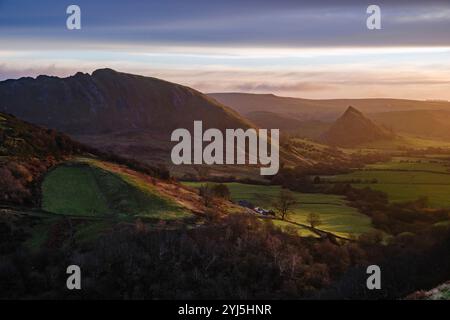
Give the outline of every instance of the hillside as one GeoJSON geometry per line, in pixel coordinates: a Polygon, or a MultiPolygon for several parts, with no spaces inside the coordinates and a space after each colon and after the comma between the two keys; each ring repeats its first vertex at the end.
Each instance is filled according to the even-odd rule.
{"type": "MultiPolygon", "coordinates": [[[[92,75],[80,73],[66,78],[43,76],[35,78],[24,78],[0,82],[0,110],[4,110],[28,121],[63,131],[76,140],[102,151],[137,160],[151,165],[164,164],[178,176],[197,174],[190,166],[173,166],[170,160],[170,152],[174,143],[170,142],[170,133],[177,128],[192,128],[193,120],[202,120],[204,129],[211,127],[220,129],[233,128],[247,128],[255,126],[236,112],[211,98],[199,92],[187,87],[153,78],[117,72],[110,69],[95,70],[92,75]]],[[[209,169],[211,175],[231,175],[255,178],[259,177],[257,167],[215,166],[209,169]]],[[[299,154],[288,153],[281,149],[281,159],[290,165],[309,164],[309,159],[305,159],[299,154]]],[[[316,132],[315,125],[310,125],[308,130],[316,132]]],[[[281,118],[279,123],[283,123],[285,118],[281,118]]]]}
{"type": "MultiPolygon", "coordinates": [[[[170,179],[168,175],[157,169],[140,163],[97,151],[81,144],[56,131],[33,125],[7,114],[0,113],[0,228],[2,235],[0,242],[0,256],[20,244],[26,250],[50,250],[77,245],[87,245],[106,234],[113,232],[119,228],[135,228],[140,231],[153,230],[172,230],[186,228],[194,228],[208,221],[205,216],[208,209],[197,189],[184,186],[170,179]]],[[[222,198],[210,199],[209,205],[214,206],[216,216],[224,216],[230,213],[246,210],[222,198]]]]}
{"type": "MultiPolygon", "coordinates": [[[[161,221],[171,221],[200,218],[206,209],[196,189],[188,188],[173,182],[152,177],[144,173],[133,170],[126,166],[102,160],[89,158],[74,158],[55,167],[46,174],[42,184],[42,209],[60,215],[100,218],[112,218],[127,221],[132,221],[137,218],[141,218],[148,222],[161,221]]],[[[215,203],[219,214],[238,209],[231,203],[217,199],[215,203]]]]}
{"type": "MultiPolygon", "coordinates": [[[[167,179],[168,175],[164,174],[162,170],[112,155],[103,153],[85,146],[54,130],[48,129],[28,123],[8,114],[0,113],[0,206],[13,207],[19,206],[37,209],[42,208],[52,213],[87,216],[104,216],[162,218],[172,220],[189,216],[192,212],[199,213],[205,212],[205,208],[196,190],[183,187],[167,179]]],[[[219,212],[227,212],[229,206],[234,207],[231,203],[218,201],[219,212]]]]}
{"type": "Polygon", "coordinates": [[[300,120],[310,120],[333,121],[337,119],[346,109],[350,105],[356,105],[360,111],[366,114],[373,113],[395,111],[424,110],[450,110],[450,102],[444,101],[423,101],[400,99],[389,99],[385,98],[363,99],[309,99],[286,97],[282,97],[270,94],[230,93],[211,93],[209,96],[226,105],[232,108],[243,115],[256,111],[274,112],[281,115],[300,120]]]}
{"type": "Polygon", "coordinates": [[[344,147],[354,147],[364,143],[385,140],[392,140],[395,136],[393,133],[382,127],[377,125],[369,119],[362,113],[356,109],[350,106],[340,118],[336,120],[332,126],[321,136],[321,140],[326,144],[344,147]]]}
{"type": "Polygon", "coordinates": [[[412,110],[410,111],[398,111],[392,112],[371,114],[370,118],[376,122],[388,128],[392,128],[396,132],[409,134],[411,135],[429,138],[436,138],[446,140],[450,140],[450,111],[440,110],[412,110]]]}
{"type": "Polygon", "coordinates": [[[301,120],[334,120],[338,115],[340,111],[331,106],[323,105],[318,101],[298,98],[282,97],[271,94],[228,93],[210,93],[209,96],[220,102],[225,104],[245,116],[252,112],[260,111],[267,112],[274,112],[284,117],[288,117],[292,119],[301,120]]]}
{"type": "Polygon", "coordinates": [[[66,135],[53,130],[43,128],[24,121],[22,121],[11,115],[0,112],[0,156],[17,157],[31,157],[42,158],[50,156],[55,157],[60,157],[82,152],[84,147],[79,143],[71,139],[66,135]]]}
{"type": "Polygon", "coordinates": [[[20,120],[9,114],[0,113],[0,204],[6,203],[18,205],[29,205],[34,206],[39,204],[39,183],[42,176],[49,168],[58,163],[71,156],[85,152],[85,147],[66,136],[53,130],[43,128],[20,120]]]}
{"type": "Polygon", "coordinates": [[[447,281],[447,282],[429,290],[420,290],[412,293],[408,295],[405,299],[408,300],[450,300],[450,281],[447,281]]]}
{"type": "Polygon", "coordinates": [[[8,80],[0,82],[0,111],[10,113],[22,119],[67,133],[78,141],[95,148],[122,156],[134,158],[147,163],[170,163],[170,133],[177,128],[192,129],[194,120],[203,120],[203,128],[247,128],[253,126],[234,111],[193,89],[184,86],[153,78],[123,73],[108,69],[99,69],[90,74],[79,73],[66,78],[40,76],[36,78],[23,78],[16,80],[8,80]]]}
{"type": "Polygon", "coordinates": [[[303,121],[280,114],[279,113],[263,111],[254,111],[246,114],[246,118],[248,119],[257,126],[261,128],[274,129],[279,129],[282,134],[288,133],[287,134],[314,139],[318,138],[322,133],[328,129],[331,125],[330,123],[316,120],[303,121]]]}
{"type": "Polygon", "coordinates": [[[232,110],[214,101],[196,90],[184,86],[153,78],[123,73],[108,69],[100,69],[95,71],[90,75],[79,72],[73,76],[63,78],[48,76],[40,76],[35,79],[31,78],[23,78],[16,80],[8,80],[0,82],[0,111],[11,113],[22,119],[69,133],[78,134],[114,132],[123,132],[139,130],[154,131],[161,133],[166,133],[178,128],[188,128],[192,126],[194,120],[202,119],[206,127],[224,128],[249,127],[248,123],[232,110]]]}

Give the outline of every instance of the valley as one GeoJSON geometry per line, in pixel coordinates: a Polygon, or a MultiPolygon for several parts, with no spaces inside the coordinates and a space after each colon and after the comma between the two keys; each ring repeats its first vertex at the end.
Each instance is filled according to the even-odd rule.
{"type": "MultiPolygon", "coordinates": [[[[313,308],[343,299],[343,313],[333,306],[326,309],[334,314],[349,314],[348,301],[450,300],[450,0],[406,1],[381,1],[370,5],[359,1],[80,1],[70,5],[64,1],[0,1],[0,300],[39,301],[32,309],[12,304],[12,311],[33,310],[42,305],[46,315],[55,308],[40,300],[69,301],[69,313],[88,313],[72,303],[99,301],[102,315],[108,308],[119,317],[120,301],[137,301],[151,318],[304,315],[307,304],[313,308]]],[[[126,316],[133,314],[135,308],[124,307],[126,316]]]]}
{"type": "MultiPolygon", "coordinates": [[[[192,89],[157,79],[126,74],[102,68],[91,75],[81,74],[66,78],[42,77],[0,83],[0,102],[5,113],[0,113],[0,232],[0,255],[12,269],[4,274],[39,288],[40,277],[30,279],[15,273],[19,263],[32,270],[42,255],[60,265],[79,258],[88,270],[91,283],[101,283],[99,291],[88,282],[88,293],[95,297],[111,297],[110,286],[140,297],[165,298],[198,296],[235,297],[244,292],[247,297],[310,297],[317,294],[333,296],[332,284],[345,291],[348,286],[340,281],[350,274],[364,270],[365,263],[396,264],[390,270],[423,270],[421,259],[411,267],[408,256],[412,251],[436,266],[446,246],[446,238],[450,225],[450,143],[441,129],[425,135],[405,128],[396,132],[367,109],[381,100],[350,101],[356,106],[343,106],[343,102],[322,101],[316,108],[313,101],[303,101],[306,105],[299,108],[297,100],[270,96],[271,100],[290,104],[275,111],[269,104],[259,111],[255,102],[249,105],[249,118],[212,98],[192,89]],[[169,139],[173,128],[193,129],[193,120],[201,120],[205,130],[216,127],[222,134],[226,128],[259,129],[261,124],[270,129],[280,127],[279,171],[275,175],[261,176],[259,164],[219,165],[174,164],[169,157],[175,142],[169,139]],[[125,278],[117,283],[109,274],[125,278]],[[67,97],[59,94],[64,86],[67,97]],[[88,90],[80,96],[79,87],[88,90]],[[100,274],[93,270],[103,265],[100,274]],[[71,103],[60,105],[67,98],[71,103]],[[131,290],[123,283],[132,283],[131,290]],[[297,108],[302,115],[292,113],[297,108]],[[211,281],[215,290],[209,291],[211,281]]],[[[411,107],[414,102],[392,101],[372,111],[400,110],[411,107]]],[[[425,284],[402,289],[394,278],[392,296],[399,297],[420,288],[425,284]]],[[[435,286],[446,277],[443,271],[423,283],[435,286]]],[[[62,293],[52,287],[43,293],[70,298],[71,293],[62,293]]],[[[41,275],[53,272],[48,263],[38,266],[41,275]]],[[[411,279],[408,273],[396,273],[397,279],[411,279]]],[[[21,295],[26,286],[10,290],[21,295]]],[[[30,296],[41,295],[38,288],[30,296]]]]}

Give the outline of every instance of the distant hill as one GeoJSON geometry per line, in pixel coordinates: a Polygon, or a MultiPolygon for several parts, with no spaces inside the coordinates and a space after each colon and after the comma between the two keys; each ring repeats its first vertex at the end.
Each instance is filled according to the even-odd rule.
{"type": "Polygon", "coordinates": [[[123,73],[108,69],[99,69],[90,74],[78,73],[73,76],[63,78],[47,76],[39,76],[35,79],[31,78],[23,78],[16,80],[8,80],[0,82],[0,111],[10,113],[24,120],[68,133],[77,140],[101,150],[151,163],[170,161],[170,133],[177,128],[192,129],[194,120],[202,120],[204,128],[246,128],[254,126],[236,112],[201,93],[188,87],[154,78],[123,73]]]}
{"type": "Polygon", "coordinates": [[[246,118],[261,128],[274,129],[280,129],[281,134],[286,133],[298,136],[316,139],[332,125],[330,123],[317,120],[304,121],[289,117],[275,112],[259,111],[255,111],[246,114],[246,118]]]}
{"type": "Polygon", "coordinates": [[[436,138],[446,140],[450,140],[450,111],[442,110],[413,110],[409,111],[401,111],[382,113],[371,114],[370,118],[376,122],[383,125],[388,128],[392,128],[394,131],[427,138],[436,138]]]}
{"type": "Polygon", "coordinates": [[[321,140],[326,144],[344,147],[354,147],[364,143],[382,140],[391,140],[395,138],[394,134],[388,130],[376,124],[366,117],[365,117],[363,113],[356,109],[350,106],[340,118],[336,120],[332,126],[322,135],[321,140]]]}
{"type": "Polygon", "coordinates": [[[203,120],[205,126],[219,128],[248,127],[250,124],[235,112],[194,89],[154,78],[123,73],[108,69],[100,69],[93,72],[92,75],[81,73],[65,78],[46,76],[39,76],[35,79],[31,78],[23,78],[16,80],[8,80],[0,82],[0,111],[13,114],[22,119],[66,132],[78,134],[133,131],[138,130],[155,131],[161,133],[169,132],[177,128],[190,128],[195,120],[203,120]]]}
{"type": "Polygon", "coordinates": [[[210,93],[209,96],[220,102],[225,104],[245,116],[250,113],[258,111],[269,112],[274,112],[280,115],[291,118],[304,121],[313,119],[318,120],[325,120],[323,119],[334,120],[341,111],[329,106],[323,105],[319,101],[298,98],[282,97],[271,94],[228,93],[210,93]]]}
{"type": "Polygon", "coordinates": [[[303,122],[294,118],[290,118],[274,112],[262,111],[253,111],[245,115],[247,119],[248,119],[261,128],[266,128],[268,129],[275,128],[279,129],[283,131],[293,131],[298,129],[303,122]]]}
{"type": "Polygon", "coordinates": [[[333,121],[337,119],[346,109],[350,105],[358,106],[358,109],[366,114],[373,113],[393,111],[428,110],[450,110],[450,102],[446,101],[421,101],[401,99],[333,99],[320,100],[286,97],[282,97],[271,94],[228,93],[211,93],[209,96],[226,105],[232,108],[243,115],[256,111],[274,112],[281,115],[300,120],[310,120],[333,121]]]}

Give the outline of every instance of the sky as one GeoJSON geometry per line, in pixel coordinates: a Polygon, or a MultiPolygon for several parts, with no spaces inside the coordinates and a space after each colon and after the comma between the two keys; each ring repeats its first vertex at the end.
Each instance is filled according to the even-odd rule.
{"type": "Polygon", "coordinates": [[[120,71],[152,76],[190,86],[203,92],[238,92],[273,93],[278,95],[320,99],[337,98],[370,98],[379,97],[450,100],[450,1],[397,1],[331,0],[327,1],[277,0],[236,0],[218,1],[214,0],[114,1],[57,0],[51,1],[0,0],[0,80],[45,74],[59,76],[68,76],[80,71],[89,73],[98,68],[108,67],[120,71]],[[66,7],[76,3],[81,9],[81,30],[68,30],[66,26],[66,7]],[[381,30],[370,30],[366,27],[367,7],[373,3],[381,8],[381,30]]]}

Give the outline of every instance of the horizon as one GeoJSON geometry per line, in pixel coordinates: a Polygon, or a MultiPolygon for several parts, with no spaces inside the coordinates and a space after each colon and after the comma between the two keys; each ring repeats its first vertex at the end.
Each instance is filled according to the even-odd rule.
{"type": "MultiPolygon", "coordinates": [[[[401,98],[385,97],[363,98],[353,98],[349,97],[337,98],[308,98],[296,96],[285,96],[277,94],[270,92],[265,92],[257,93],[253,92],[237,91],[208,92],[202,92],[196,88],[190,87],[206,95],[223,94],[235,94],[258,95],[269,95],[281,98],[301,99],[308,100],[318,100],[316,101],[325,100],[384,100],[405,100],[425,102],[450,102],[450,100],[442,99],[417,99],[401,98]]],[[[146,75],[126,72],[120,70],[114,69],[107,67],[102,67],[89,72],[84,72],[78,71],[72,74],[61,76],[57,75],[41,74],[33,76],[23,76],[15,78],[11,78],[0,80],[0,82],[8,81],[12,81],[19,80],[23,78],[31,78],[35,80],[39,77],[43,76],[46,77],[55,77],[61,79],[72,77],[79,73],[87,74],[91,76],[95,71],[107,69],[120,73],[124,73],[129,74],[153,78],[177,84],[176,83],[165,79],[154,77],[150,75],[146,75]]]]}

